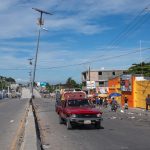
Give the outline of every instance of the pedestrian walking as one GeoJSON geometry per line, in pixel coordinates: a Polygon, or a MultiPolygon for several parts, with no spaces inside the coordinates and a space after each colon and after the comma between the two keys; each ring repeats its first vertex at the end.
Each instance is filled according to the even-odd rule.
{"type": "Polygon", "coordinates": [[[148,94],[146,98],[146,109],[148,112],[148,106],[150,106],[150,94],[148,94]]]}
{"type": "Polygon", "coordinates": [[[128,109],[128,99],[125,95],[124,102],[124,109],[128,109]]]}
{"type": "Polygon", "coordinates": [[[112,97],[111,106],[111,110],[115,112],[116,112],[117,108],[118,108],[118,104],[114,97],[112,97]]]}
{"type": "Polygon", "coordinates": [[[107,98],[104,98],[103,107],[107,108],[108,103],[107,98]]]}
{"type": "Polygon", "coordinates": [[[100,106],[104,105],[103,104],[103,99],[104,98],[100,97],[100,106]]]}
{"type": "Polygon", "coordinates": [[[98,95],[95,100],[96,102],[96,106],[99,106],[100,105],[100,101],[98,97],[98,95]]]}

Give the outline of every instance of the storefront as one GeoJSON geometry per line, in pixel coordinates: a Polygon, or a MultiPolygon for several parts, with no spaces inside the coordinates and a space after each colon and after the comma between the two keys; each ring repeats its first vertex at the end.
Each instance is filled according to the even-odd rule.
{"type": "Polygon", "coordinates": [[[108,82],[109,90],[109,94],[114,93],[112,92],[120,93],[121,95],[121,97],[118,97],[116,98],[119,104],[120,103],[123,107],[124,103],[124,98],[127,97],[128,99],[128,103],[129,107],[132,107],[145,108],[145,99],[148,94],[150,94],[150,80],[146,80],[144,77],[140,77],[129,75],[121,75],[121,76],[111,79],[108,82]]]}
{"type": "MultiPolygon", "coordinates": [[[[114,93],[120,93],[121,95],[120,84],[120,76],[116,77],[111,79],[110,78],[108,82],[109,94],[114,93]]],[[[120,105],[121,105],[121,97],[119,96],[120,97],[115,97],[115,98],[120,105]]]]}

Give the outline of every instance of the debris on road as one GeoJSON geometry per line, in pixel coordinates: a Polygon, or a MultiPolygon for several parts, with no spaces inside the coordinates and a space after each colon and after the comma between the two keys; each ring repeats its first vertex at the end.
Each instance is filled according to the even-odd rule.
{"type": "Polygon", "coordinates": [[[135,119],[135,117],[133,115],[132,117],[128,117],[131,119],[135,119]]]}
{"type": "Polygon", "coordinates": [[[117,117],[112,116],[110,119],[116,119],[117,117]]]}
{"type": "Polygon", "coordinates": [[[11,120],[10,123],[13,123],[14,121],[15,120],[11,120]]]}
{"type": "Polygon", "coordinates": [[[119,111],[122,113],[124,113],[124,111],[122,110],[119,111]]]}

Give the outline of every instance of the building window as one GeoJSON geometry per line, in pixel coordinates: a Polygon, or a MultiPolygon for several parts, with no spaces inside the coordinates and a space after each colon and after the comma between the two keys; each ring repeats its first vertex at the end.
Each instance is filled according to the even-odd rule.
{"type": "Polygon", "coordinates": [[[115,72],[112,72],[112,75],[115,75],[115,72]]]}
{"type": "Polygon", "coordinates": [[[102,72],[98,72],[98,75],[102,75],[102,72]]]}
{"type": "Polygon", "coordinates": [[[99,84],[100,87],[103,87],[104,85],[104,81],[100,81],[99,84]]]}

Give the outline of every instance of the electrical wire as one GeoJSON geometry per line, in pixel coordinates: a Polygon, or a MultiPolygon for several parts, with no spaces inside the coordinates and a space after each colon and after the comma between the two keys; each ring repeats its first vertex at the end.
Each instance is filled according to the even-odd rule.
{"type": "MultiPolygon", "coordinates": [[[[137,14],[135,18],[128,24],[126,28],[122,31],[121,32],[117,37],[113,39],[107,47],[114,46],[118,45],[119,43],[122,39],[127,37],[134,31],[143,24],[144,24],[146,20],[150,17],[148,10],[146,13],[145,10],[150,7],[150,4],[148,4],[141,12],[137,14]]],[[[96,62],[99,61],[103,61],[109,59],[109,60],[112,59],[119,57],[121,57],[132,54],[132,53],[136,53],[140,50],[135,50],[137,51],[134,51],[124,54],[113,56],[106,57],[104,56],[98,56],[94,58],[94,60],[90,59],[92,60],[81,63],[66,65],[50,67],[51,68],[37,68],[37,70],[50,69],[64,68],[68,67],[77,66],[83,65],[96,62]]],[[[17,69],[13,68],[9,69],[10,68],[1,68],[1,70],[30,70],[26,68],[22,69],[24,68],[15,68],[17,69]]],[[[145,48],[147,49],[142,49],[145,50],[149,50],[150,48],[145,48]]],[[[103,48],[103,50],[107,50],[105,49],[103,48]]]]}
{"type": "MultiPolygon", "coordinates": [[[[41,68],[37,68],[37,70],[48,70],[60,68],[65,68],[75,66],[79,66],[87,64],[92,63],[99,61],[104,61],[114,59],[121,57],[123,57],[131,54],[138,53],[140,50],[138,49],[134,50],[134,51],[123,54],[112,56],[105,57],[93,60],[94,61],[89,61],[81,63],[72,64],[68,65],[57,66],[49,67],[41,68]]],[[[0,70],[29,70],[29,67],[28,69],[26,68],[10,68],[12,69],[8,68],[0,68],[0,70]]],[[[150,48],[143,48],[145,49],[141,49],[141,51],[143,51],[150,50],[150,48]]]]}
{"type": "Polygon", "coordinates": [[[144,24],[144,22],[149,18],[149,14],[148,10],[146,13],[146,11],[148,7],[149,9],[150,5],[149,3],[142,11],[138,13],[132,21],[115,37],[117,38],[115,38],[111,41],[109,45],[111,46],[112,44],[112,46],[117,44],[121,39],[126,37],[130,35],[131,33],[132,32],[143,24],[144,24]]]}
{"type": "MultiPolygon", "coordinates": [[[[132,33],[145,23],[149,18],[150,17],[149,15],[149,11],[146,11],[149,9],[150,5],[150,4],[149,4],[145,6],[133,19],[118,35],[111,41],[106,45],[109,45],[105,47],[107,48],[101,48],[98,50],[105,50],[109,48],[107,47],[116,47],[118,46],[120,41],[128,37],[130,37],[128,36],[132,34],[130,33],[132,33]]],[[[97,56],[92,59],[91,58],[91,62],[92,60],[103,56],[97,56]]]]}

